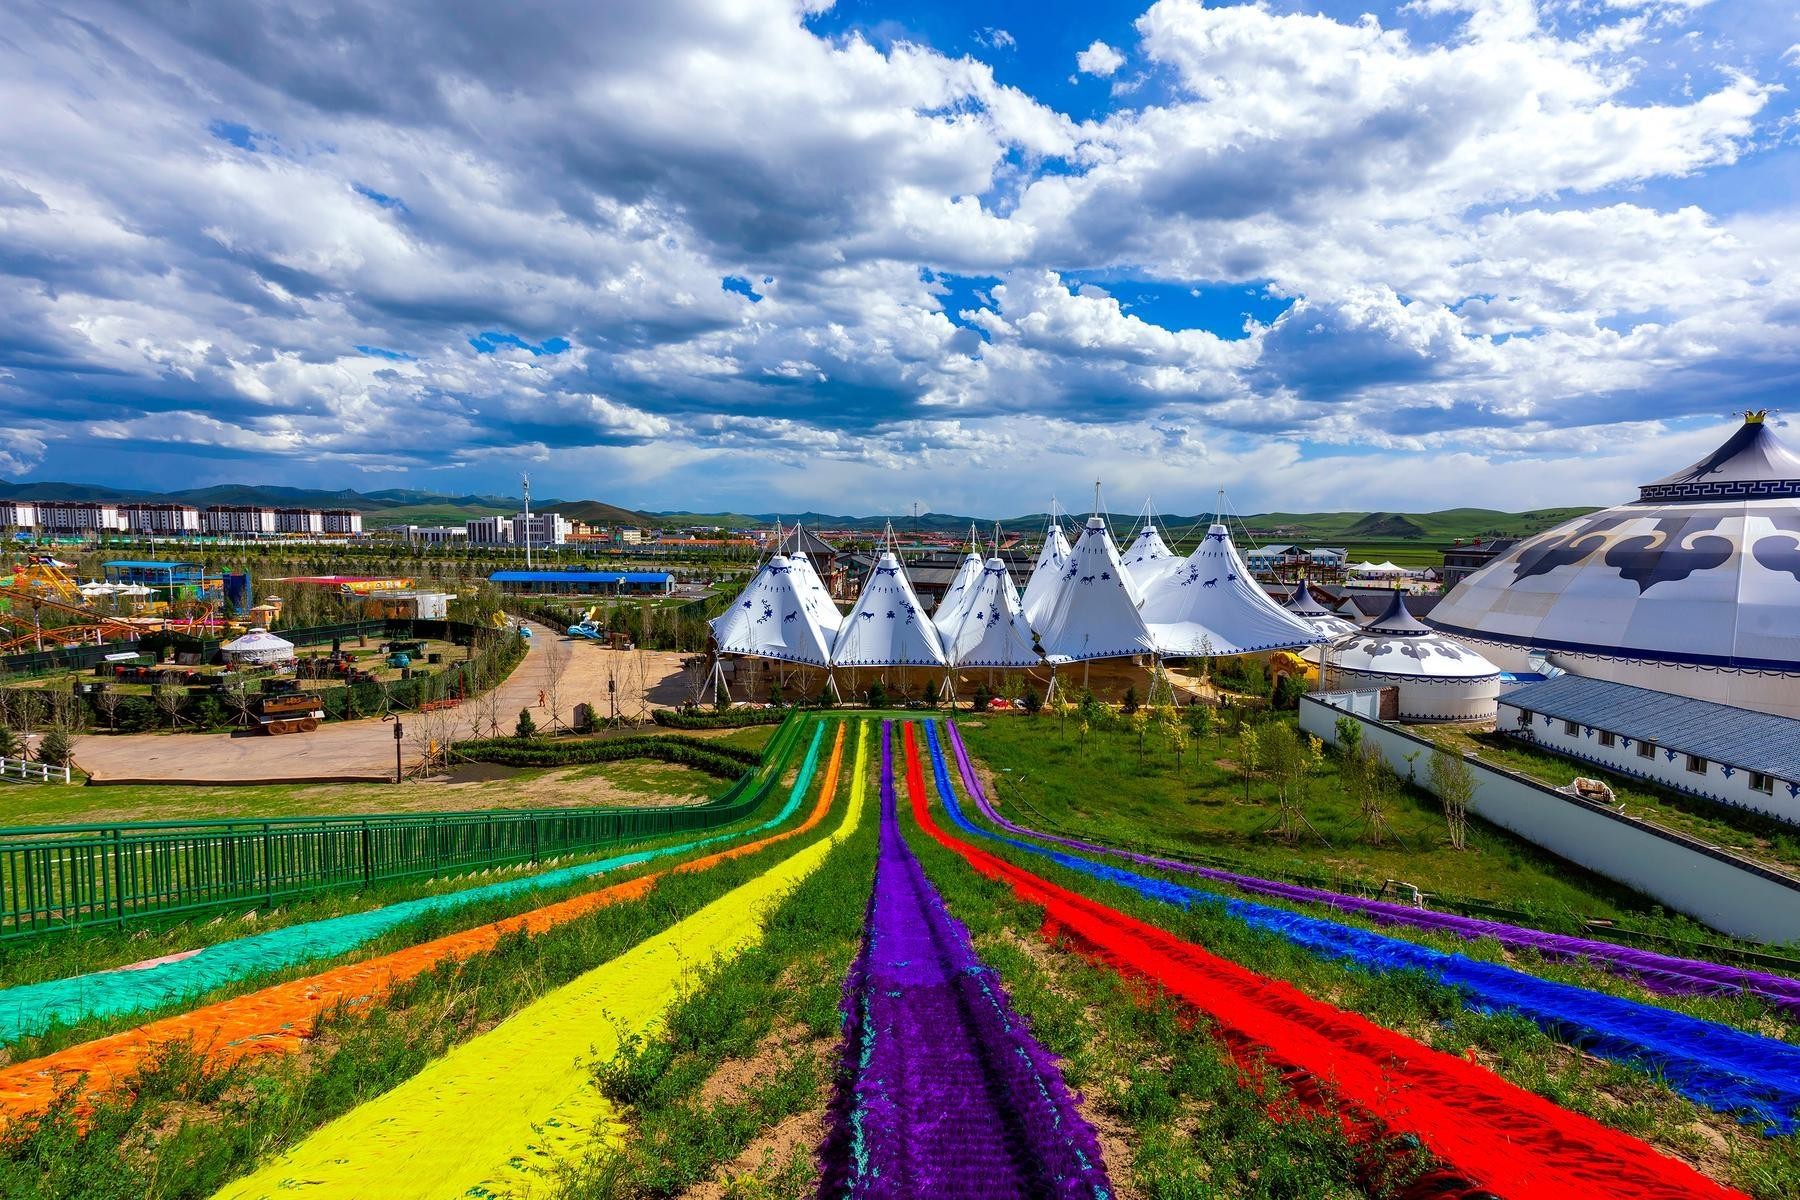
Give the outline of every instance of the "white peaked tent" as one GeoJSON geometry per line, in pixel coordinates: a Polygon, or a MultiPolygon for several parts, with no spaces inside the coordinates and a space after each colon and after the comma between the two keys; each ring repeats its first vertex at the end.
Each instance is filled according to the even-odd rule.
{"type": "Polygon", "coordinates": [[[881,553],[855,605],[836,638],[832,657],[833,665],[857,667],[944,666],[945,660],[938,632],[922,611],[898,557],[891,551],[881,553]]]}
{"type": "Polygon", "coordinates": [[[1097,515],[1090,517],[1071,552],[1050,605],[1041,618],[1030,621],[1046,657],[1053,662],[1078,661],[1133,656],[1150,652],[1151,644],[1138,609],[1138,599],[1103,519],[1097,515]]]}
{"type": "Polygon", "coordinates": [[[826,645],[831,645],[843,623],[843,615],[805,553],[797,552],[788,557],[798,593],[826,637],[826,645]]]}
{"type": "Polygon", "coordinates": [[[1059,590],[1071,553],[1071,549],[1063,533],[1059,520],[1054,520],[1046,530],[1045,540],[1021,599],[1022,611],[1033,628],[1040,628],[1059,590]]]}
{"type": "Polygon", "coordinates": [[[946,633],[943,640],[945,656],[952,667],[1010,668],[1036,666],[1042,661],[1034,649],[1031,629],[1022,612],[1018,594],[1003,560],[996,557],[987,560],[955,627],[946,633]]]}
{"type": "Polygon", "coordinates": [[[979,552],[972,548],[960,565],[957,572],[932,616],[932,622],[942,638],[947,638],[959,624],[970,603],[983,572],[983,560],[979,552]]]}
{"type": "Polygon", "coordinates": [[[1179,568],[1159,580],[1145,600],[1141,617],[1159,654],[1174,657],[1224,656],[1311,645],[1328,640],[1299,617],[1282,609],[1250,575],[1223,524],[1214,522],[1200,544],[1179,568]]]}
{"type": "Polygon", "coordinates": [[[727,611],[710,622],[720,653],[748,655],[829,668],[832,640],[806,602],[802,581],[788,556],[771,556],[727,611]]]}
{"type": "Polygon", "coordinates": [[[1148,522],[1121,556],[1124,567],[1140,594],[1146,594],[1151,586],[1162,577],[1178,568],[1183,560],[1168,547],[1154,523],[1148,522]]]}

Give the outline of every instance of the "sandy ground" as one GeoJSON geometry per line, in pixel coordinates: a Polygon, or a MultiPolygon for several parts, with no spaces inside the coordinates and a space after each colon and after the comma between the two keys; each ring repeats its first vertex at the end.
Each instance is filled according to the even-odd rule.
{"type": "MultiPolygon", "coordinates": [[[[269,736],[252,733],[87,735],[75,740],[75,764],[98,782],[233,783],[318,781],[335,782],[392,778],[395,758],[393,725],[377,719],[327,723],[314,733],[269,736]]],[[[408,764],[423,756],[422,737],[453,739],[489,733],[497,722],[501,733],[511,733],[521,709],[529,709],[538,727],[549,728],[556,712],[567,724],[577,703],[592,703],[600,720],[609,716],[608,681],[614,685],[621,717],[638,718],[653,708],[677,707],[689,693],[690,684],[681,667],[681,655],[671,652],[618,652],[535,625],[530,650],[518,668],[489,698],[480,696],[456,709],[434,714],[400,714],[408,730],[401,749],[408,764]]]]}

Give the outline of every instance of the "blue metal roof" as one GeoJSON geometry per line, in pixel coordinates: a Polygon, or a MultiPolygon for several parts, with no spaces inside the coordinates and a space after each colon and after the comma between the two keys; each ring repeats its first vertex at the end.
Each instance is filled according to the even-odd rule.
{"type": "Polygon", "coordinates": [[[625,584],[664,584],[672,581],[672,575],[665,572],[536,571],[506,570],[490,574],[490,582],[501,583],[590,583],[612,585],[625,584]]]}
{"type": "Polygon", "coordinates": [[[1504,693],[1501,703],[1701,757],[1729,766],[1773,776],[1787,782],[1800,782],[1800,720],[1665,693],[1604,680],[1565,675],[1504,693]]]}

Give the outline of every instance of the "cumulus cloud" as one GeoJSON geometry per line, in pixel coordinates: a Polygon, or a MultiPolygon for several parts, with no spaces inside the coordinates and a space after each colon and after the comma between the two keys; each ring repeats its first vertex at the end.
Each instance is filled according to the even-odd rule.
{"type": "MultiPolygon", "coordinates": [[[[1388,463],[1545,461],[1618,436],[1646,455],[1650,433],[1775,397],[1800,365],[1800,219],[1787,201],[1711,211],[1703,188],[1780,141],[1794,120],[1780,45],[1723,48],[1727,7],[1669,0],[1543,5],[1524,0],[1418,0],[1380,20],[1159,0],[1136,20],[1132,78],[1105,110],[1077,120],[993,72],[1026,53],[1007,30],[981,29],[968,56],[828,26],[829,11],[775,0],[676,0],[653,6],[538,0],[500,12],[472,1],[170,8],[28,0],[1,54],[0,268],[0,407],[8,417],[0,473],[93,476],[97,463],[160,463],[167,483],[252,478],[346,483],[462,468],[477,491],[527,459],[575,493],[664,507],[706,507],[765,487],[805,507],[878,492],[899,471],[991,512],[1017,500],[1004,472],[1083,479],[1109,469],[1200,501],[1219,480],[1254,504],[1261,462],[1284,502],[1337,503],[1385,481],[1391,508],[1450,488],[1388,463]],[[1249,290],[1281,301],[1258,321],[1209,299],[1249,290]]],[[[1077,56],[1082,73],[1117,78],[1127,53],[1097,39],[1077,56]]]]}
{"type": "Polygon", "coordinates": [[[1112,76],[1125,62],[1124,55],[1102,41],[1096,40],[1085,49],[1079,52],[1076,57],[1078,70],[1083,73],[1103,78],[1112,76]]]}

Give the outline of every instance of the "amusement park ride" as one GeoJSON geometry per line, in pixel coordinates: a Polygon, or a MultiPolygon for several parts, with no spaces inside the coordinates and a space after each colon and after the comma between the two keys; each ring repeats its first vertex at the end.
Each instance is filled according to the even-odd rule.
{"type": "MultiPolygon", "coordinates": [[[[47,555],[35,555],[13,569],[10,576],[0,576],[0,654],[64,645],[101,644],[109,640],[136,638],[148,632],[163,630],[192,634],[210,633],[230,625],[220,619],[218,599],[201,596],[170,601],[155,599],[154,588],[94,583],[83,585],[67,573],[72,566],[47,555]],[[130,616],[102,611],[96,602],[103,598],[126,601],[132,609],[130,616]],[[45,627],[46,613],[70,619],[45,627]],[[23,614],[30,613],[30,629],[23,628],[23,614]]],[[[279,601],[258,607],[270,611],[253,613],[259,623],[272,624],[279,601]]]]}

